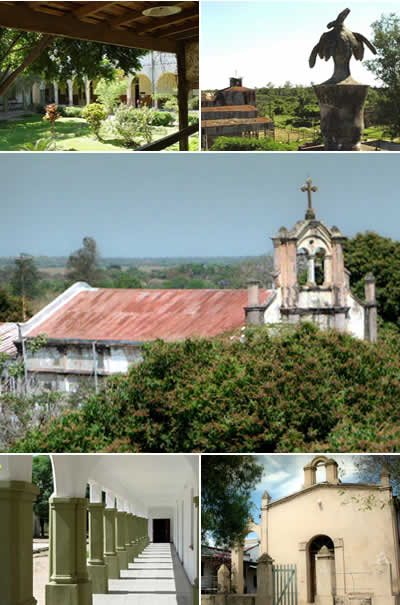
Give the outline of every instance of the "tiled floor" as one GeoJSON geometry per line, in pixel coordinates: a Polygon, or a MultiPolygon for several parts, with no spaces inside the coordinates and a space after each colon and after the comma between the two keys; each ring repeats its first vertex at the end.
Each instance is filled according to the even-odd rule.
{"type": "Polygon", "coordinates": [[[129,569],[121,571],[121,580],[109,580],[109,595],[93,595],[93,605],[192,605],[193,601],[192,588],[177,557],[175,550],[170,544],[151,544],[145,550],[134,562],[129,565],[129,569]]]}

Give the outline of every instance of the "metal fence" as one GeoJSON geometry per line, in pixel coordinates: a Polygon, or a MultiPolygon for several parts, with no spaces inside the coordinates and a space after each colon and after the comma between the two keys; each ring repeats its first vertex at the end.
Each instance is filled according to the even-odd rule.
{"type": "Polygon", "coordinates": [[[297,572],[296,565],[292,564],[287,564],[283,565],[273,565],[273,605],[297,605],[298,601],[297,592],[297,572]]]}
{"type": "Polygon", "coordinates": [[[215,594],[218,590],[218,580],[217,576],[202,576],[201,579],[201,593],[204,594],[215,594]]]}

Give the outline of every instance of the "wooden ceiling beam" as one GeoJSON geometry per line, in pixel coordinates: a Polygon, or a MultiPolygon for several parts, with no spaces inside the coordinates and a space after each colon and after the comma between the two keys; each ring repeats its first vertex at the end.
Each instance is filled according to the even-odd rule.
{"type": "Polygon", "coordinates": [[[162,32],[162,36],[165,37],[178,35],[182,33],[190,31],[192,32],[192,36],[194,37],[195,35],[194,31],[199,29],[198,25],[193,25],[193,23],[189,23],[186,25],[181,26],[183,27],[178,28],[174,28],[166,29],[168,30],[162,32]]]}
{"type": "Polygon", "coordinates": [[[171,25],[177,24],[196,17],[198,18],[199,14],[198,7],[188,10],[176,15],[165,19],[159,20],[155,20],[151,23],[140,25],[135,29],[135,33],[139,34],[144,33],[151,32],[157,29],[171,25]]]}
{"type": "Polygon", "coordinates": [[[109,21],[94,24],[82,21],[70,15],[65,15],[61,17],[51,15],[33,10],[21,2],[12,6],[0,2],[0,27],[36,32],[85,40],[141,49],[177,53],[177,45],[173,39],[162,39],[149,36],[138,36],[134,31],[112,30],[109,26],[109,21]]]}
{"type": "Polygon", "coordinates": [[[102,10],[104,10],[108,7],[118,3],[114,1],[115,2],[90,1],[85,5],[73,11],[73,15],[79,19],[87,17],[93,15],[102,10]]]}
{"type": "Polygon", "coordinates": [[[110,22],[111,28],[117,28],[122,25],[126,24],[126,25],[134,21],[139,17],[142,17],[143,15],[142,11],[138,10],[128,10],[120,16],[113,18],[110,22]]]}

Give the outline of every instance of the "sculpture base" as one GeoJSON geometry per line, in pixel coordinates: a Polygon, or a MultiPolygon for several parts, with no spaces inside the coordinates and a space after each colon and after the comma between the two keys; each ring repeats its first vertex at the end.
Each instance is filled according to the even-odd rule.
{"type": "Polygon", "coordinates": [[[360,84],[334,84],[326,85],[322,85],[313,86],[320,104],[321,129],[325,150],[330,151],[359,151],[361,146],[361,139],[364,128],[364,106],[368,91],[369,86],[360,84]]]}

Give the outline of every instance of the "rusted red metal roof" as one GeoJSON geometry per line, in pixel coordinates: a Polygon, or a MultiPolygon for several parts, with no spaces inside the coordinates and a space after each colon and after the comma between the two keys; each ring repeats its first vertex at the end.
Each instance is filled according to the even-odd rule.
{"type": "Polygon", "coordinates": [[[0,323],[0,353],[5,353],[11,355],[15,355],[17,352],[14,342],[18,339],[18,328],[17,324],[13,323],[0,323]]]}
{"type": "MultiPolygon", "coordinates": [[[[248,304],[247,290],[145,290],[99,289],[81,292],[25,335],[29,337],[45,334],[51,339],[103,340],[141,342],[154,340],[158,338],[168,341],[178,341],[197,336],[210,337],[243,326],[245,322],[244,307],[248,304]]],[[[261,304],[265,303],[271,295],[271,291],[261,290],[260,295],[261,304]]]]}
{"type": "Polygon", "coordinates": [[[218,126],[227,126],[240,124],[247,125],[265,124],[273,122],[270,118],[263,117],[250,117],[248,118],[231,118],[227,119],[207,120],[203,120],[201,123],[202,128],[212,128],[218,126]]]}

